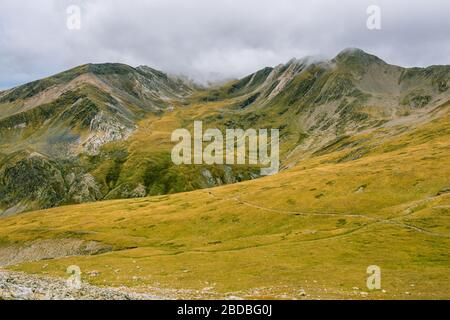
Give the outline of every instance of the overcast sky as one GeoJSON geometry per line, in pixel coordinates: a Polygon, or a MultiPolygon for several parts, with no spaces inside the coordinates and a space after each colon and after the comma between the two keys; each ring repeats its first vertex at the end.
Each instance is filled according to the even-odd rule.
{"type": "Polygon", "coordinates": [[[390,63],[405,66],[425,66],[433,64],[450,64],[450,0],[388,0],[382,1],[368,0],[316,0],[312,1],[290,0],[126,0],[0,0],[0,90],[50,75],[83,63],[120,62],[135,66],[145,64],[169,73],[184,74],[200,80],[240,77],[265,66],[273,66],[287,61],[291,58],[312,55],[330,58],[346,47],[357,47],[374,54],[390,63]],[[369,16],[366,11],[369,5],[378,5],[381,10],[381,30],[369,30],[365,24],[369,16]],[[78,5],[81,9],[81,30],[71,30],[67,28],[67,8],[71,5],[78,5]]]}

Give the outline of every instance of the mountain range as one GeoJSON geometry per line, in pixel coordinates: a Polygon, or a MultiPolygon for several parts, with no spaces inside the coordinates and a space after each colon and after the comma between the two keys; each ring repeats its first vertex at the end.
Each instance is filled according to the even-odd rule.
{"type": "Polygon", "coordinates": [[[132,67],[121,64],[88,64],[42,79],[0,93],[0,265],[11,270],[63,278],[68,265],[80,265],[90,285],[123,287],[181,298],[395,298],[449,298],[450,287],[448,282],[450,234],[450,65],[439,65],[422,68],[406,68],[393,65],[359,49],[349,48],[327,61],[313,58],[294,59],[274,67],[266,67],[241,79],[210,87],[202,87],[181,77],[174,77],[148,67],[132,67]],[[280,130],[280,173],[261,178],[255,165],[174,165],[171,160],[171,133],[178,128],[192,129],[194,121],[203,121],[204,128],[276,128],[280,130]],[[366,268],[372,264],[382,268],[382,289],[366,293],[366,268]]]}
{"type": "MultiPolygon", "coordinates": [[[[450,66],[434,66],[426,68],[404,68],[387,64],[382,60],[359,49],[345,49],[330,61],[317,61],[311,58],[294,59],[273,68],[267,67],[245,77],[214,88],[200,88],[192,83],[144,66],[135,68],[121,64],[86,64],[45,79],[32,82],[0,93],[0,215],[8,215],[30,210],[105,199],[137,197],[187,191],[256,178],[259,172],[254,168],[238,166],[217,166],[175,167],[170,160],[170,129],[189,126],[195,120],[202,120],[211,127],[226,128],[281,128],[281,161],[283,168],[293,167],[303,159],[323,153],[339,144],[343,144],[354,134],[403,123],[411,125],[431,121],[449,100],[448,79],[450,75],[450,66]]],[[[366,151],[362,149],[347,156],[349,160],[359,157],[366,151]]]]}

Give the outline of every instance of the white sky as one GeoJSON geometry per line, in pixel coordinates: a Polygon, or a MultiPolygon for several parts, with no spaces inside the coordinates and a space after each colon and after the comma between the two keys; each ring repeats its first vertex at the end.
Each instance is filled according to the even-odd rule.
{"type": "Polygon", "coordinates": [[[346,47],[358,47],[381,58],[390,63],[406,66],[425,66],[433,64],[450,64],[450,1],[446,0],[368,0],[317,0],[311,1],[289,0],[113,0],[0,0],[0,88],[7,88],[46,76],[85,63],[120,62],[135,66],[143,64],[171,73],[184,74],[202,81],[243,76],[265,66],[271,66],[286,62],[293,57],[301,58],[306,55],[317,55],[330,58],[346,47]],[[378,5],[381,10],[381,30],[367,30],[366,23],[368,16],[366,10],[369,5],[378,5]],[[81,7],[81,30],[69,30],[66,26],[68,6],[73,4],[81,7]]]}

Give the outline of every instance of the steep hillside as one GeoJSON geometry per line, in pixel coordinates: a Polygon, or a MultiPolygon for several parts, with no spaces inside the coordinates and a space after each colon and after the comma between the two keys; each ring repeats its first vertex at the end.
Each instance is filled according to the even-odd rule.
{"type": "Polygon", "coordinates": [[[108,142],[126,139],[136,128],[136,122],[150,113],[159,113],[170,106],[170,100],[182,98],[193,91],[180,80],[172,79],[163,73],[148,67],[133,68],[123,64],[90,64],[78,67],[45,79],[36,81],[5,92],[0,96],[0,123],[2,151],[9,152],[23,149],[28,145],[40,152],[58,157],[74,155],[82,151],[92,154],[97,153],[100,146],[108,142]]]}
{"type": "Polygon", "coordinates": [[[286,156],[283,161],[286,166],[295,165],[299,159],[310,157],[312,153],[337,139],[366,130],[373,130],[380,127],[389,127],[398,122],[413,123],[424,123],[433,118],[433,110],[450,101],[450,92],[448,88],[450,76],[450,66],[433,66],[426,68],[404,68],[387,64],[382,60],[359,49],[345,49],[330,61],[317,61],[311,58],[293,59],[286,64],[271,68],[265,68],[240,80],[209,92],[202,100],[209,101],[221,101],[231,96],[239,99],[234,108],[241,110],[242,117],[231,116],[230,121],[245,127],[279,127],[282,131],[286,156]]]}
{"type": "Polygon", "coordinates": [[[184,125],[185,115],[172,111],[183,106],[187,95],[192,93],[193,89],[179,79],[170,77],[161,72],[145,66],[134,68],[120,64],[82,65],[81,66],[46,79],[36,81],[2,93],[0,103],[0,215],[6,216],[29,210],[103,199],[138,197],[147,195],[171,193],[213,186],[224,183],[230,183],[255,177],[256,169],[222,167],[174,167],[170,160],[170,137],[171,131],[184,125]]]}

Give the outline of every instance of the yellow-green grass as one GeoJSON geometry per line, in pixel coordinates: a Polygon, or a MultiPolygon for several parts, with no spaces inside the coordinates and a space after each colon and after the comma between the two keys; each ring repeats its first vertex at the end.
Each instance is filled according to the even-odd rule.
{"type": "Polygon", "coordinates": [[[9,268],[32,273],[64,277],[67,266],[77,264],[84,273],[84,280],[96,285],[127,286],[146,291],[151,287],[200,290],[206,287],[220,295],[232,294],[250,298],[298,298],[299,289],[304,289],[310,298],[361,298],[358,288],[368,292],[368,298],[450,298],[450,150],[449,117],[443,118],[393,136],[379,131],[353,137],[353,141],[364,141],[354,147],[368,149],[360,159],[342,161],[351,150],[338,148],[328,153],[301,162],[295,167],[277,175],[227,186],[176,194],[136,199],[98,202],[38,211],[2,219],[0,226],[1,245],[21,244],[40,239],[79,238],[98,241],[112,246],[114,251],[94,256],[70,257],[20,264],[9,268]],[[366,287],[366,267],[378,264],[382,273],[382,290],[369,291],[366,287]],[[93,270],[100,272],[98,277],[86,276],[93,270]]]}

